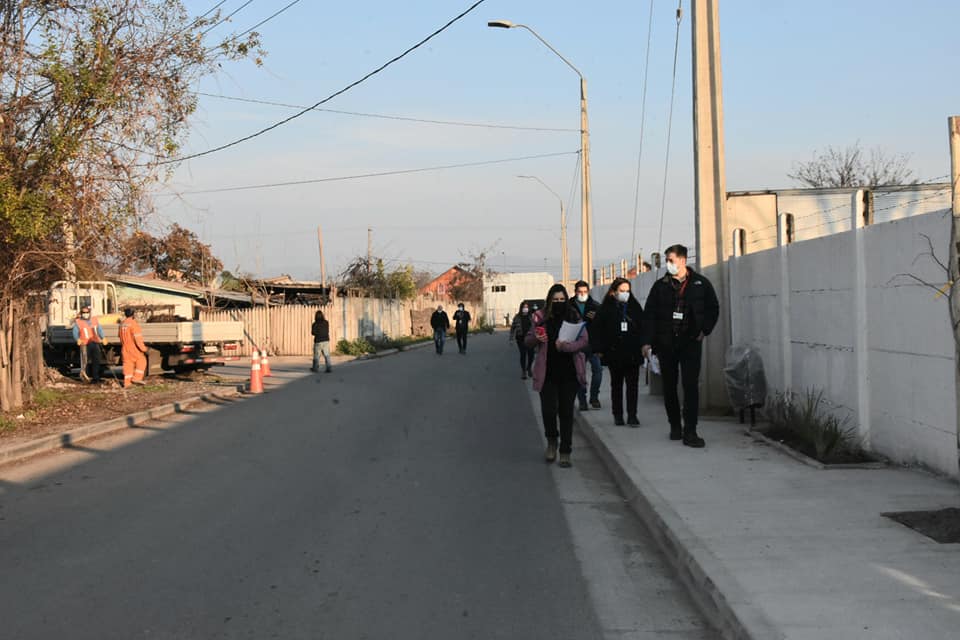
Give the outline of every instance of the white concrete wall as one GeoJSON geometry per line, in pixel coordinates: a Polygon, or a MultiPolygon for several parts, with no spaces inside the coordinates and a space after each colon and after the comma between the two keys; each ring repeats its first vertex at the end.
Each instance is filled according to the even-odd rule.
{"type": "Polygon", "coordinates": [[[502,327],[504,319],[507,315],[511,320],[518,311],[520,303],[525,299],[544,299],[551,286],[556,282],[551,274],[543,272],[531,273],[506,273],[494,274],[484,281],[483,308],[487,321],[502,327]],[[502,292],[493,292],[494,286],[504,286],[506,290],[502,292]]]}
{"type": "Polygon", "coordinates": [[[958,462],[953,343],[946,299],[904,273],[941,286],[947,276],[930,258],[921,256],[930,249],[923,235],[929,236],[941,261],[947,257],[950,219],[939,212],[912,216],[891,215],[892,221],[850,230],[859,225],[855,193],[845,211],[837,207],[831,224],[849,230],[748,255],[730,260],[730,296],[733,343],[753,345],[762,355],[771,389],[821,389],[838,413],[851,416],[867,447],[899,463],[918,464],[957,477],[958,462]],[[835,214],[845,212],[846,220],[835,214]]]}

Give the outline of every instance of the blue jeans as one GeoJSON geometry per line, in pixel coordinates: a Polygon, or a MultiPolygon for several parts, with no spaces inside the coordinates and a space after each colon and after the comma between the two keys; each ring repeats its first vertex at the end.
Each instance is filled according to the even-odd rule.
{"type": "MultiPolygon", "coordinates": [[[[587,351],[586,356],[586,360],[590,367],[591,372],[590,379],[590,401],[598,400],[600,387],[601,386],[603,370],[599,356],[587,351]]],[[[581,403],[586,403],[587,400],[586,387],[581,387],[578,392],[578,398],[581,403]]]]}
{"type": "Polygon", "coordinates": [[[320,356],[322,355],[325,361],[325,368],[328,372],[331,370],[330,351],[330,344],[328,340],[324,342],[315,342],[313,348],[313,363],[312,368],[315,372],[319,370],[319,366],[320,356]]]}
{"type": "Polygon", "coordinates": [[[436,354],[442,354],[445,341],[446,337],[446,331],[437,328],[434,332],[434,341],[436,349],[436,354]]]}

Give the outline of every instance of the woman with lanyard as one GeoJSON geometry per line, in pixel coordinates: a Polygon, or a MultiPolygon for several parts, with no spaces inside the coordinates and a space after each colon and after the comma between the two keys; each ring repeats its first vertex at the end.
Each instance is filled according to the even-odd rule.
{"type": "Polygon", "coordinates": [[[616,278],[610,286],[595,320],[592,325],[591,348],[610,370],[611,404],[615,425],[624,426],[624,386],[626,386],[626,396],[627,424],[633,428],[640,425],[637,413],[639,386],[639,372],[642,361],[641,351],[643,344],[643,309],[638,300],[632,295],[630,282],[623,278],[616,278]]]}
{"type": "Polygon", "coordinates": [[[525,339],[526,346],[538,349],[533,368],[533,387],[540,395],[545,437],[547,441],[545,458],[548,463],[556,461],[559,448],[559,467],[571,467],[572,434],[575,401],[579,388],[585,384],[585,358],[582,350],[589,345],[589,337],[578,312],[568,301],[567,291],[562,284],[554,284],[547,293],[545,310],[534,314],[532,326],[525,339]],[[560,332],[565,322],[579,324],[580,329],[571,341],[560,340],[560,332]]]}

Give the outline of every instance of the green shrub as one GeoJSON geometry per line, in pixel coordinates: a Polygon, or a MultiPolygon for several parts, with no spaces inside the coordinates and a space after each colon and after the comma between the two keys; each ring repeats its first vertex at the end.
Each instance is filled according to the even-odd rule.
{"type": "Polygon", "coordinates": [[[46,388],[38,390],[33,397],[33,404],[41,408],[46,408],[54,405],[60,402],[65,398],[65,394],[63,392],[53,389],[46,388]]]}
{"type": "Polygon", "coordinates": [[[17,423],[13,420],[4,416],[0,416],[0,433],[13,432],[17,427],[17,423]]]}
{"type": "Polygon", "coordinates": [[[358,356],[376,352],[376,348],[364,338],[359,338],[352,341],[342,339],[337,343],[336,352],[341,355],[358,356]]]}
{"type": "Polygon", "coordinates": [[[855,429],[849,426],[850,421],[848,417],[840,418],[826,409],[824,405],[823,392],[812,389],[808,389],[801,395],[791,391],[777,394],[768,405],[766,412],[770,427],[770,434],[776,436],[785,436],[802,444],[808,453],[820,461],[826,463],[845,454],[858,452],[859,447],[856,441],[855,429]]]}

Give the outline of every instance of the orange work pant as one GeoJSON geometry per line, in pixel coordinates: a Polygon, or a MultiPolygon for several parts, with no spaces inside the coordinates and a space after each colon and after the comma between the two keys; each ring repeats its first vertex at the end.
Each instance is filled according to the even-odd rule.
{"type": "Polygon", "coordinates": [[[124,377],[124,388],[130,387],[133,382],[141,382],[144,380],[147,361],[145,354],[134,347],[130,348],[124,347],[122,350],[122,362],[124,377]]]}

